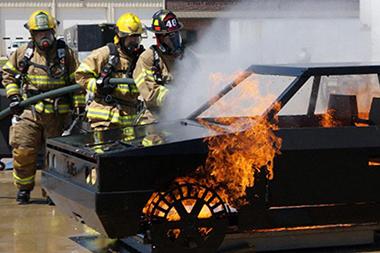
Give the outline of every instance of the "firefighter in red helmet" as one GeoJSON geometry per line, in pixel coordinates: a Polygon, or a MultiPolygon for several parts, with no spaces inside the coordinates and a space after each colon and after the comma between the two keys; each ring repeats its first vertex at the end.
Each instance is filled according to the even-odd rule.
{"type": "Polygon", "coordinates": [[[156,45],[153,45],[141,55],[137,63],[133,76],[135,80],[136,84],[148,110],[154,114],[158,111],[164,102],[169,91],[168,85],[173,79],[172,73],[171,71],[176,60],[181,59],[183,55],[184,49],[180,31],[183,27],[183,25],[174,13],[168,10],[158,10],[153,16],[151,26],[146,28],[155,34],[156,38],[156,45]]]}

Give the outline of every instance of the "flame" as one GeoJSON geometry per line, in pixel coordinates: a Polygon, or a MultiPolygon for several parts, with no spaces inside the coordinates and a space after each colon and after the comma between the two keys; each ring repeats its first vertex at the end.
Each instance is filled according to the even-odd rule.
{"type": "Polygon", "coordinates": [[[326,127],[324,128],[335,127],[339,124],[335,121],[333,114],[334,116],[334,110],[332,109],[328,109],[326,113],[322,114],[322,117],[320,121],[321,126],[326,127]]]}
{"type": "Polygon", "coordinates": [[[370,158],[368,162],[368,166],[373,167],[379,167],[380,165],[380,159],[378,158],[370,158]]]}
{"type": "Polygon", "coordinates": [[[380,166],[380,162],[374,161],[369,161],[368,164],[368,166],[376,166],[376,167],[380,166]]]}
{"type": "Polygon", "coordinates": [[[369,118],[369,113],[363,112],[359,112],[358,115],[359,118],[362,119],[368,120],[369,118]]]}
{"type": "MultiPolygon", "coordinates": [[[[237,74],[231,86],[239,85],[239,91],[231,97],[222,97],[213,107],[214,115],[226,115],[226,112],[231,112],[231,108],[238,108],[244,116],[233,117],[225,116],[214,118],[220,125],[212,124],[205,120],[199,119],[200,123],[210,130],[213,136],[204,139],[208,145],[209,151],[208,156],[204,165],[196,169],[193,175],[175,179],[176,184],[187,183],[195,183],[207,186],[217,192],[224,202],[231,206],[241,206],[247,202],[245,198],[247,188],[254,186],[255,176],[263,172],[269,180],[273,179],[273,160],[276,154],[280,154],[281,139],[275,135],[277,118],[271,123],[266,117],[253,115],[260,115],[275,99],[274,94],[263,95],[261,91],[267,88],[260,84],[259,79],[252,75],[249,79],[245,79],[249,74],[242,72],[237,74]]],[[[198,192],[198,195],[181,202],[189,213],[197,200],[201,195],[206,202],[212,197],[198,192]]],[[[154,193],[142,211],[147,214],[152,214],[152,210],[148,207],[160,204],[155,202],[161,193],[154,193]]],[[[220,84],[231,78],[219,73],[213,73],[210,78],[215,81],[214,87],[218,86],[220,91],[220,84]]],[[[212,217],[213,213],[205,204],[198,216],[199,219],[212,217]]],[[[169,221],[176,221],[182,217],[174,209],[169,211],[165,218],[169,221]]],[[[205,236],[212,231],[208,228],[199,228],[205,236]]],[[[164,213],[156,210],[154,216],[163,217],[164,213]]],[[[274,111],[280,110],[280,104],[274,104],[274,111]]],[[[206,112],[201,116],[206,118],[213,116],[206,112]]],[[[177,236],[181,231],[170,231],[177,236]]],[[[172,193],[177,198],[181,193],[172,193]]]]}
{"type": "MultiPolygon", "coordinates": [[[[269,79],[264,82],[260,82],[260,78],[256,75],[245,72],[237,72],[233,74],[234,79],[221,73],[214,73],[210,75],[210,79],[212,82],[210,93],[215,93],[215,90],[219,91],[224,87],[226,83],[230,82],[230,85],[234,87],[240,86],[229,93],[235,93],[231,96],[226,96],[220,99],[217,97],[218,102],[212,106],[212,115],[206,111],[203,115],[203,117],[219,115],[225,115],[229,113],[239,111],[239,114],[243,116],[248,116],[259,115],[275,100],[276,96],[273,94],[262,94],[264,90],[269,90],[274,84],[269,79]]],[[[219,118],[222,124],[223,118],[219,118]]]]}
{"type": "MultiPolygon", "coordinates": [[[[211,218],[213,214],[212,213],[208,206],[204,205],[203,205],[202,209],[197,217],[199,220],[211,218]]],[[[166,217],[167,222],[168,221],[181,221],[181,217],[175,208],[176,207],[172,207],[166,217]]],[[[192,210],[196,203],[196,199],[184,199],[186,200],[182,200],[182,204],[187,212],[187,213],[191,213],[192,210]]],[[[172,228],[174,229],[169,229],[167,233],[167,236],[173,239],[178,239],[181,233],[181,229],[177,228],[172,228]]],[[[214,229],[211,227],[201,227],[197,229],[202,237],[206,236],[214,229]]]]}
{"type": "Polygon", "coordinates": [[[256,229],[253,231],[251,232],[260,233],[276,232],[289,231],[295,231],[314,230],[330,229],[343,228],[348,228],[353,227],[356,225],[354,224],[334,224],[330,225],[321,225],[309,226],[289,227],[274,228],[266,229],[256,229]]]}
{"type": "MultiPolygon", "coordinates": [[[[176,189],[174,190],[172,195],[164,192],[159,193],[157,192],[152,194],[150,198],[144,208],[143,213],[147,214],[151,214],[157,217],[165,218],[170,221],[179,221],[181,218],[174,205],[172,204],[176,201],[181,201],[181,203],[187,212],[190,213],[195,205],[197,200],[201,199],[204,194],[205,196],[203,199],[206,203],[214,195],[209,191],[205,194],[206,190],[205,188],[199,188],[193,189],[189,192],[185,183],[191,183],[197,185],[198,182],[193,178],[187,177],[179,178],[175,181],[179,184],[177,185],[182,185],[180,192],[176,189]],[[158,206],[160,208],[154,208],[158,206]]],[[[207,205],[203,205],[197,218],[202,219],[208,218],[212,217],[212,212],[207,205]]],[[[212,207],[213,206],[218,199],[216,199],[210,203],[212,207]]],[[[213,212],[218,212],[217,207],[213,212]]]]}
{"type": "MultiPolygon", "coordinates": [[[[209,152],[205,165],[197,169],[197,174],[198,181],[215,189],[225,202],[235,206],[239,206],[246,203],[244,199],[246,192],[246,188],[254,186],[255,177],[258,173],[266,171],[268,179],[273,179],[273,160],[275,155],[280,153],[281,140],[273,133],[277,129],[277,125],[268,121],[267,119],[261,116],[253,117],[227,117],[217,118],[216,121],[224,125],[228,125],[230,130],[223,130],[202,120],[199,122],[211,130],[225,134],[221,136],[214,136],[204,139],[208,144],[209,152]]],[[[263,95],[260,91],[260,84],[259,79],[253,76],[253,78],[247,79],[239,85],[239,93],[232,98],[224,99],[219,100],[217,110],[222,114],[232,108],[238,108],[242,111],[244,115],[256,115],[266,109],[269,103],[274,100],[274,94],[263,95]],[[257,103],[250,103],[254,98],[257,103]]],[[[246,72],[237,73],[234,84],[238,84],[248,76],[246,72]]],[[[275,104],[275,110],[279,111],[280,105],[275,104]]],[[[220,74],[216,76],[223,82],[220,74]]]]}
{"type": "Polygon", "coordinates": [[[209,137],[205,140],[208,144],[209,148],[209,154],[207,158],[205,166],[198,169],[201,183],[210,185],[213,188],[218,189],[218,193],[226,203],[232,204],[234,206],[238,206],[246,203],[242,198],[245,196],[247,187],[254,187],[255,176],[262,172],[266,171],[268,179],[273,179],[273,159],[275,155],[279,153],[281,141],[273,132],[278,128],[263,118],[245,119],[232,122],[233,126],[245,126],[248,122],[250,126],[246,131],[237,132],[224,136],[209,137]]]}
{"type": "Polygon", "coordinates": [[[201,227],[203,228],[199,228],[199,231],[201,235],[206,236],[212,232],[213,228],[201,227]]]}
{"type": "Polygon", "coordinates": [[[178,239],[181,233],[181,229],[175,228],[177,229],[169,229],[166,235],[167,235],[167,237],[174,239],[172,240],[178,239]]]}
{"type": "MultiPolygon", "coordinates": [[[[215,193],[209,189],[196,184],[194,178],[189,178],[189,180],[184,181],[184,179],[178,181],[187,182],[192,182],[192,184],[178,184],[172,191],[163,193],[154,193],[149,200],[143,211],[146,214],[151,217],[154,217],[159,220],[165,219],[166,221],[173,222],[177,222],[182,221],[182,223],[174,223],[173,227],[167,229],[165,233],[167,237],[173,241],[179,238],[182,232],[182,228],[179,224],[189,224],[189,219],[183,212],[194,215],[196,215],[198,220],[209,219],[219,212],[224,210],[221,200],[215,197],[215,193]],[[194,207],[200,204],[202,204],[199,208],[195,210],[194,207]]],[[[197,226],[196,228],[200,236],[204,239],[213,231],[213,227],[198,224],[191,220],[192,226],[197,226]]],[[[182,236],[187,236],[187,233],[182,236]]]]}

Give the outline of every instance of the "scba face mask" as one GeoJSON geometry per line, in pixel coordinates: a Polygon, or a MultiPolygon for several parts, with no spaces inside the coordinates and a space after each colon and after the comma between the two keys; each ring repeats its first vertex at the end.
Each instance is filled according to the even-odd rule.
{"type": "Polygon", "coordinates": [[[160,47],[163,52],[169,54],[176,56],[179,56],[183,54],[184,49],[181,35],[179,31],[175,31],[177,32],[173,32],[163,35],[161,41],[160,47]]]}
{"type": "Polygon", "coordinates": [[[33,36],[36,44],[40,49],[44,50],[48,49],[54,44],[55,38],[54,34],[52,30],[47,30],[49,31],[37,31],[33,32],[33,36]]]}
{"type": "Polygon", "coordinates": [[[126,55],[134,57],[135,55],[139,53],[141,40],[141,36],[139,35],[133,35],[129,36],[121,38],[121,48],[122,50],[126,55]]]}

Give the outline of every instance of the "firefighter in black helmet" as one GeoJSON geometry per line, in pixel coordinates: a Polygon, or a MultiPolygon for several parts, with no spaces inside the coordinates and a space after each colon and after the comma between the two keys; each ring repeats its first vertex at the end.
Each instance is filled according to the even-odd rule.
{"type": "Polygon", "coordinates": [[[183,51],[182,39],[179,31],[183,28],[183,23],[179,22],[176,16],[173,12],[166,10],[160,10],[153,15],[151,27],[146,28],[155,34],[157,39],[157,47],[165,54],[173,55],[178,57],[182,55],[183,51]]]}
{"type": "MultiPolygon", "coordinates": [[[[137,86],[148,110],[154,113],[157,112],[164,102],[169,90],[167,84],[174,79],[171,72],[175,61],[182,58],[184,50],[180,31],[183,27],[183,25],[174,13],[168,10],[159,10],[153,15],[151,27],[147,27],[148,30],[156,34],[156,45],[153,45],[141,55],[137,63],[133,76],[137,86]]],[[[146,121],[148,122],[152,119],[148,115],[146,121]]]]}

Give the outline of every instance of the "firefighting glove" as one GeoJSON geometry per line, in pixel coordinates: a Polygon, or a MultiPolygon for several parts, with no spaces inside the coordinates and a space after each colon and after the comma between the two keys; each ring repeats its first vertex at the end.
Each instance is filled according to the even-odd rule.
{"type": "Polygon", "coordinates": [[[73,114],[74,118],[79,117],[85,116],[84,115],[86,111],[86,110],[85,106],[79,106],[74,108],[74,112],[73,114]]]}
{"type": "Polygon", "coordinates": [[[23,112],[23,108],[20,105],[22,99],[20,95],[11,95],[9,98],[10,102],[9,107],[13,115],[14,114],[19,115],[23,112]]]}

